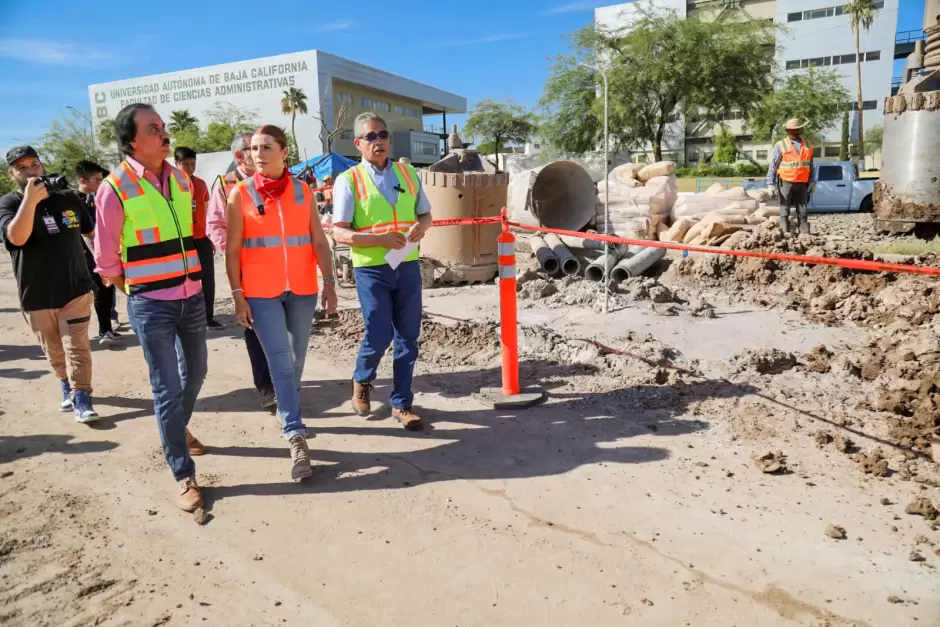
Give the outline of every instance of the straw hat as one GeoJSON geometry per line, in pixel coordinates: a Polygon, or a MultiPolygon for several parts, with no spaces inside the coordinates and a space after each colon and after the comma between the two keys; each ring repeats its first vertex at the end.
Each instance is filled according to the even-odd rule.
{"type": "Polygon", "coordinates": [[[785,130],[797,130],[801,129],[805,127],[806,123],[803,119],[799,118],[792,118],[786,122],[785,126],[785,130]]]}

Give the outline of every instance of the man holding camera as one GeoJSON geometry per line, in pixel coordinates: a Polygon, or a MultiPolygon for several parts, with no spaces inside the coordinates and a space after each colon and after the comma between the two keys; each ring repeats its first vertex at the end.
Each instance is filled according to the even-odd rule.
{"type": "Polygon", "coordinates": [[[64,177],[56,175],[45,176],[45,169],[35,150],[28,145],[11,148],[6,157],[9,173],[20,189],[0,197],[0,236],[11,256],[22,310],[31,328],[36,335],[61,385],[60,412],[73,411],[77,422],[88,423],[99,418],[92,405],[92,364],[88,330],[93,299],[93,283],[85,258],[83,236],[92,237],[94,229],[79,195],[69,189],[64,177]]]}

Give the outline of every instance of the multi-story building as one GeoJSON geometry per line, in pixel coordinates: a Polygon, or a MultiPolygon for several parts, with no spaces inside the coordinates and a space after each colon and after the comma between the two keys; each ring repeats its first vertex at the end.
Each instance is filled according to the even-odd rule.
{"type": "MultiPolygon", "coordinates": [[[[656,10],[671,10],[683,18],[692,16],[709,21],[737,19],[772,21],[783,27],[776,33],[775,56],[783,81],[790,73],[804,72],[811,67],[835,70],[850,96],[850,138],[854,140],[858,136],[857,90],[854,36],[844,10],[846,0],[652,0],[646,5],[656,10]]],[[[883,121],[881,104],[892,91],[892,69],[896,51],[896,31],[899,0],[876,0],[877,14],[871,29],[862,32],[860,38],[864,126],[866,130],[883,121]]],[[[674,159],[691,166],[710,158],[714,151],[713,139],[721,124],[692,114],[687,120],[678,115],[667,131],[667,139],[663,147],[664,158],[674,159]]],[[[742,156],[765,163],[773,144],[754,141],[742,115],[734,112],[723,123],[735,134],[742,156]]],[[[609,29],[628,28],[638,11],[634,2],[595,9],[595,25],[609,29]]],[[[838,158],[841,137],[841,126],[837,124],[825,134],[823,146],[817,147],[817,158],[838,158]]],[[[640,151],[638,158],[651,159],[651,151],[640,151]]]]}
{"type": "Polygon", "coordinates": [[[295,127],[301,158],[313,157],[327,150],[325,134],[321,132],[321,113],[330,131],[334,130],[341,106],[346,106],[345,132],[333,139],[332,151],[353,158],[360,157],[353,144],[352,122],[360,112],[376,112],[387,121],[392,137],[391,150],[393,158],[408,157],[417,165],[436,163],[442,154],[442,139],[446,139],[446,114],[465,113],[468,107],[464,97],[365,65],[316,50],[307,51],[89,86],[89,95],[93,120],[96,127],[106,119],[112,119],[124,105],[134,102],[151,103],[168,123],[173,110],[185,110],[198,119],[201,127],[206,129],[214,110],[221,103],[254,113],[258,122],[276,124],[291,130],[291,117],[281,112],[280,102],[285,90],[292,87],[302,89],[307,98],[308,114],[296,116],[295,127]],[[441,126],[426,125],[425,116],[441,115],[441,126]]]}

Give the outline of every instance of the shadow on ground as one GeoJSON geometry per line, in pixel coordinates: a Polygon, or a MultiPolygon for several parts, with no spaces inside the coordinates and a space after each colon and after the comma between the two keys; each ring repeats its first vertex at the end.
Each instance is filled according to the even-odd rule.
{"type": "Polygon", "coordinates": [[[104,452],[116,448],[119,444],[108,441],[88,441],[72,442],[74,435],[44,434],[42,435],[18,436],[0,436],[0,464],[48,453],[76,454],[104,452]]]}

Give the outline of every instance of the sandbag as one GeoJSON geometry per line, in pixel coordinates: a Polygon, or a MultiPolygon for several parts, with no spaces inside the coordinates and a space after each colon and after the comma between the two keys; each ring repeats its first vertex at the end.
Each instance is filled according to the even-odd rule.
{"type": "Polygon", "coordinates": [[[742,229],[741,225],[729,223],[724,221],[713,221],[703,229],[699,236],[703,238],[707,241],[720,237],[724,235],[733,233],[742,229]]]}
{"type": "Polygon", "coordinates": [[[607,178],[612,181],[618,181],[627,184],[627,181],[632,180],[638,180],[637,173],[645,166],[642,164],[630,163],[626,163],[612,169],[607,178]]]}
{"type": "Polygon", "coordinates": [[[681,242],[688,231],[696,222],[693,218],[681,218],[675,222],[664,235],[660,235],[660,241],[681,242]]]}
{"type": "Polygon", "coordinates": [[[736,200],[724,206],[719,207],[715,212],[725,215],[739,215],[744,216],[753,214],[758,209],[758,203],[749,198],[745,200],[736,200]]]}
{"type": "Polygon", "coordinates": [[[767,220],[767,217],[762,217],[754,215],[750,215],[745,217],[746,221],[746,224],[751,225],[759,225],[763,223],[767,220]]]}
{"type": "Polygon", "coordinates": [[[704,194],[710,196],[715,196],[724,191],[728,189],[724,184],[716,182],[710,186],[707,190],[705,190],[704,194]]]}
{"type": "Polygon", "coordinates": [[[660,221],[655,223],[651,223],[651,235],[650,239],[655,240],[661,241],[661,238],[668,232],[669,228],[663,221],[660,221]]]}
{"type": "Polygon", "coordinates": [[[608,179],[606,180],[602,180],[597,183],[597,189],[600,197],[603,195],[605,191],[612,195],[621,195],[625,193],[629,193],[628,190],[641,186],[643,184],[634,179],[627,179],[623,181],[619,181],[614,179],[608,179]]]}
{"type": "Polygon", "coordinates": [[[736,187],[731,187],[723,191],[714,194],[718,197],[725,198],[731,198],[736,200],[745,199],[749,198],[749,197],[743,187],[738,186],[736,187]]]}
{"type": "Polygon", "coordinates": [[[703,194],[679,196],[673,206],[671,212],[673,221],[683,217],[701,217],[715,211],[731,214],[747,215],[757,210],[758,203],[752,199],[736,200],[703,194]]]}
{"type": "Polygon", "coordinates": [[[746,192],[749,197],[761,203],[765,202],[771,198],[771,194],[770,190],[766,189],[753,189],[746,192]]]}
{"type": "Polygon", "coordinates": [[[756,217],[763,218],[768,218],[774,216],[779,216],[779,206],[770,206],[761,204],[752,216],[756,217]]]}
{"type": "Polygon", "coordinates": [[[645,182],[655,177],[666,176],[675,173],[676,165],[674,161],[660,161],[643,167],[637,172],[636,177],[640,181],[645,182]]]}

